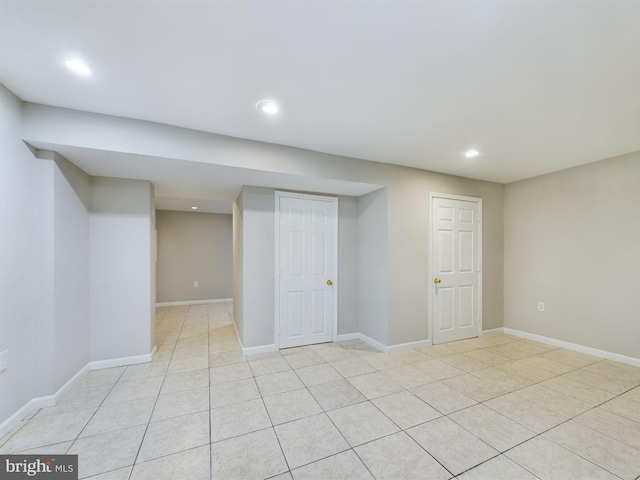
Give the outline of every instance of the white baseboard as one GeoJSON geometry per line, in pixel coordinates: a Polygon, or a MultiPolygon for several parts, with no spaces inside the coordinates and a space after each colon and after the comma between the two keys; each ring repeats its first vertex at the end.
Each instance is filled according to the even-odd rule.
{"type": "Polygon", "coordinates": [[[504,333],[543,343],[562,348],[564,348],[582,353],[623,363],[638,367],[640,367],[640,359],[598,349],[564,341],[527,332],[508,328],[504,328],[504,333]]]}
{"type": "Polygon", "coordinates": [[[425,340],[405,343],[401,344],[391,345],[386,348],[387,353],[393,353],[412,349],[421,347],[430,346],[432,344],[430,338],[425,340]]]}
{"type": "Polygon", "coordinates": [[[146,363],[151,361],[156,351],[155,345],[151,353],[143,355],[89,362],[82,368],[52,395],[41,396],[33,398],[17,411],[0,424],[0,439],[34,411],[43,408],[55,406],[63,395],[67,391],[81,380],[89,371],[135,364],[146,363]]]}
{"type": "Polygon", "coordinates": [[[261,353],[266,353],[270,352],[279,351],[275,344],[270,344],[268,345],[263,345],[252,347],[245,347],[241,345],[243,355],[248,356],[261,353]]]}
{"type": "Polygon", "coordinates": [[[174,306],[189,305],[209,304],[218,303],[229,302],[233,300],[233,298],[224,298],[220,299],[212,299],[189,301],[182,301],[170,302],[156,303],[156,307],[174,306]]]}
{"type": "Polygon", "coordinates": [[[373,347],[383,352],[384,353],[389,353],[388,351],[388,347],[384,345],[376,340],[361,333],[359,335],[358,333],[358,338],[373,347]]]}
{"type": "Polygon", "coordinates": [[[350,333],[346,334],[341,334],[337,335],[334,339],[335,342],[349,341],[350,340],[359,339],[360,337],[361,336],[357,333],[350,333]]]}
{"type": "Polygon", "coordinates": [[[482,331],[482,336],[492,336],[502,334],[504,334],[504,328],[500,327],[501,328],[497,328],[485,330],[482,331]]]}

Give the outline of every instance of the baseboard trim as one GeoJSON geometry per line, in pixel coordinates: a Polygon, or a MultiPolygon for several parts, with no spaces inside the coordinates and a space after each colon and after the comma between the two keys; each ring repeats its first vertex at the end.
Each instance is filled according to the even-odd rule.
{"type": "Polygon", "coordinates": [[[401,344],[397,344],[386,347],[387,353],[392,353],[399,352],[421,347],[431,346],[431,342],[430,338],[425,340],[405,343],[401,344]]]}
{"type": "Polygon", "coordinates": [[[218,303],[229,302],[233,300],[233,298],[224,298],[220,299],[212,299],[189,301],[184,301],[168,302],[156,303],[156,307],[175,306],[190,305],[209,304],[218,303]]]}
{"type": "Polygon", "coordinates": [[[93,361],[88,364],[90,370],[95,370],[109,368],[146,363],[152,361],[155,350],[155,346],[154,349],[148,354],[127,357],[123,357],[111,359],[103,360],[93,361]]]}
{"type": "Polygon", "coordinates": [[[361,340],[373,347],[383,352],[384,353],[389,353],[388,351],[388,347],[384,345],[378,341],[361,333],[359,334],[358,335],[360,340],[361,340]]]}
{"type": "Polygon", "coordinates": [[[497,328],[485,330],[482,331],[482,336],[492,336],[502,334],[504,334],[504,328],[500,327],[501,328],[497,328]]]}
{"type": "Polygon", "coordinates": [[[349,341],[350,340],[359,339],[360,337],[361,336],[357,333],[350,333],[346,334],[341,334],[337,335],[334,339],[335,342],[349,341]]]}
{"type": "Polygon", "coordinates": [[[252,347],[245,347],[241,345],[243,355],[248,356],[261,353],[267,353],[271,352],[278,351],[278,349],[275,344],[270,344],[268,345],[263,345],[252,347]]]}
{"type": "Polygon", "coordinates": [[[638,367],[640,367],[640,359],[598,349],[556,339],[509,328],[504,328],[504,333],[547,344],[558,347],[567,349],[594,356],[619,362],[638,367]]]}

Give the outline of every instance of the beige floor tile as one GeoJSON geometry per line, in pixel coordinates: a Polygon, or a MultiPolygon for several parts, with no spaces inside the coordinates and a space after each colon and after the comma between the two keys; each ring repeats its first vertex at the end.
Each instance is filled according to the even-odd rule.
{"type": "Polygon", "coordinates": [[[213,409],[211,411],[211,441],[213,442],[263,429],[272,426],[270,419],[263,403],[262,399],[257,399],[213,409]]]}
{"type": "Polygon", "coordinates": [[[30,420],[2,445],[2,450],[7,453],[53,444],[74,440],[89,421],[97,409],[91,408],[64,413],[34,418],[30,420]]]}
{"type": "Polygon", "coordinates": [[[164,377],[153,377],[149,378],[126,381],[119,381],[113,388],[104,401],[105,404],[121,402],[148,397],[156,397],[160,390],[164,377]]]}
{"type": "Polygon", "coordinates": [[[574,418],[574,421],[584,425],[599,432],[609,436],[639,450],[640,452],[640,423],[601,408],[594,408],[574,418]]]}
{"type": "Polygon", "coordinates": [[[449,418],[465,428],[498,451],[503,452],[528,439],[532,438],[536,434],[532,430],[528,429],[508,418],[483,405],[476,405],[463,410],[459,411],[450,415],[449,418]]]}
{"type": "Polygon", "coordinates": [[[633,366],[610,360],[605,360],[594,364],[584,367],[584,371],[590,371],[605,376],[626,381],[635,386],[640,385],[640,367],[633,366]]]}
{"type": "Polygon", "coordinates": [[[373,477],[352,449],[338,454],[304,466],[292,471],[294,480],[340,480],[344,479],[355,480],[373,480],[373,477]]]}
{"type": "Polygon", "coordinates": [[[403,431],[393,435],[382,438],[355,448],[356,453],[376,479],[381,480],[414,479],[445,480],[451,477],[448,471],[444,468],[403,431]]]}
{"type": "Polygon", "coordinates": [[[295,370],[296,373],[305,385],[309,387],[342,379],[342,376],[327,363],[323,364],[300,368],[295,370]]]}
{"type": "Polygon", "coordinates": [[[406,365],[385,370],[382,373],[396,382],[405,388],[412,388],[434,382],[433,378],[428,374],[411,365],[406,365]]]}
{"type": "Polygon", "coordinates": [[[349,449],[349,445],[328,417],[324,414],[304,418],[288,423],[276,426],[275,430],[289,467],[293,469],[349,449]]]}
{"type": "Polygon", "coordinates": [[[492,366],[496,366],[513,361],[511,358],[485,348],[479,350],[475,350],[463,353],[464,356],[469,358],[492,366]]]}
{"type": "Polygon", "coordinates": [[[401,360],[405,363],[411,365],[416,363],[420,363],[432,359],[428,355],[422,352],[415,349],[411,349],[392,353],[390,355],[401,360]]]}
{"type": "Polygon", "coordinates": [[[67,391],[55,406],[43,408],[35,415],[38,417],[53,415],[66,412],[94,407],[98,407],[104,400],[113,387],[111,384],[100,384],[93,387],[81,387],[76,386],[67,391]]]}
{"type": "Polygon", "coordinates": [[[351,358],[356,354],[352,351],[349,351],[339,346],[324,344],[323,344],[310,347],[327,362],[334,362],[342,360],[349,358],[351,358]]]}
{"type": "Polygon", "coordinates": [[[216,408],[260,398],[260,393],[253,377],[244,379],[211,385],[210,390],[210,408],[216,408]]]}
{"type": "Polygon", "coordinates": [[[576,398],[547,387],[542,384],[538,384],[514,392],[514,394],[548,409],[556,412],[567,417],[572,417],[591,409],[592,405],[576,398]]]}
{"type": "Polygon", "coordinates": [[[403,387],[380,372],[376,372],[355,377],[349,378],[348,381],[360,391],[363,395],[369,399],[371,399],[398,392],[403,390],[403,387]]]}
{"type": "Polygon", "coordinates": [[[308,352],[314,352],[310,345],[306,345],[302,346],[285,348],[279,350],[280,354],[284,357],[308,352]]]}
{"type": "Polygon", "coordinates": [[[612,393],[619,395],[636,386],[638,383],[634,380],[620,376],[608,376],[588,370],[586,370],[592,366],[566,373],[565,377],[612,393]]]}
{"type": "Polygon", "coordinates": [[[471,374],[463,375],[447,379],[443,383],[448,386],[457,390],[469,397],[479,402],[482,402],[509,392],[510,390],[503,386],[499,386],[481,379],[471,374]]]}
{"type": "Polygon", "coordinates": [[[373,367],[377,370],[385,370],[400,367],[406,365],[402,360],[394,356],[383,353],[373,353],[365,355],[358,357],[373,367]]]}
{"type": "Polygon", "coordinates": [[[208,444],[209,438],[208,412],[201,412],[149,423],[137,460],[139,462],[143,462],[193,448],[208,444]]]}
{"type": "Polygon", "coordinates": [[[437,358],[459,354],[469,351],[473,350],[477,347],[470,343],[460,342],[452,342],[444,344],[434,345],[423,350],[431,356],[437,358]]]}
{"type": "Polygon", "coordinates": [[[275,425],[291,421],[321,413],[323,410],[306,388],[292,391],[263,398],[266,407],[272,422],[275,425]]]}
{"type": "Polygon", "coordinates": [[[601,408],[611,412],[638,422],[640,422],[640,401],[636,401],[629,397],[622,395],[602,404],[601,408]]]}
{"type": "Polygon", "coordinates": [[[554,443],[542,437],[536,437],[506,452],[505,456],[543,480],[559,480],[578,479],[601,480],[614,480],[619,478],[585,459],[554,443]]]}
{"type": "Polygon", "coordinates": [[[372,366],[358,357],[351,357],[331,363],[332,367],[344,377],[347,378],[374,372],[377,370],[372,366]]]}
{"type": "Polygon", "coordinates": [[[293,480],[293,478],[290,472],[286,472],[269,478],[269,480],[293,480]]]}
{"type": "Polygon", "coordinates": [[[474,399],[449,386],[442,382],[437,382],[412,389],[411,392],[419,398],[426,402],[440,412],[446,415],[471,406],[477,403],[474,399]]]}
{"type": "Polygon", "coordinates": [[[146,426],[142,425],[83,438],[76,440],[67,453],[78,455],[79,463],[79,479],[133,465],[144,435],[146,426]]]}
{"type": "Polygon", "coordinates": [[[521,376],[515,375],[504,371],[497,367],[490,367],[488,368],[474,371],[470,374],[485,382],[490,383],[502,388],[506,391],[512,391],[526,386],[531,384],[531,382],[521,376]]]}
{"type": "Polygon", "coordinates": [[[130,480],[144,480],[171,479],[210,480],[210,450],[209,445],[205,445],[199,447],[177,453],[143,463],[137,463],[134,467],[131,475],[130,480]]]}
{"type": "Polygon", "coordinates": [[[156,421],[183,415],[209,410],[210,406],[209,399],[209,387],[205,386],[198,388],[165,394],[161,394],[157,399],[157,402],[152,415],[151,421],[156,421]]]}
{"type": "Polygon", "coordinates": [[[609,471],[627,480],[634,480],[640,471],[640,450],[631,447],[574,421],[570,421],[555,428],[543,434],[544,437],[564,447],[609,471]]]}
{"type": "Polygon", "coordinates": [[[190,344],[178,343],[173,353],[172,362],[173,362],[179,359],[183,359],[197,357],[205,357],[209,355],[209,347],[207,343],[201,344],[190,344]]]}
{"type": "Polygon", "coordinates": [[[598,405],[615,397],[615,394],[575,380],[570,379],[565,376],[559,376],[541,383],[542,386],[547,387],[564,394],[578,399],[592,406],[598,405]]]}
{"type": "Polygon", "coordinates": [[[187,390],[203,386],[209,385],[209,370],[206,369],[192,371],[170,375],[166,375],[160,393],[164,394],[183,390],[187,390]]]}
{"type": "Polygon", "coordinates": [[[302,388],[304,388],[304,385],[293,370],[286,370],[288,371],[279,372],[258,377],[255,379],[262,396],[268,396],[286,392],[302,388]]]}
{"type": "Polygon", "coordinates": [[[535,480],[538,478],[502,454],[472,469],[457,477],[459,480],[535,480]]]}
{"type": "Polygon", "coordinates": [[[321,364],[326,362],[322,357],[312,350],[309,349],[300,353],[285,355],[284,358],[291,368],[296,369],[321,364]]]}
{"type": "Polygon", "coordinates": [[[525,362],[529,359],[538,357],[527,357],[527,358],[516,360],[498,365],[496,368],[507,373],[524,379],[526,384],[532,384],[539,383],[557,376],[556,374],[539,368],[525,362]]]}
{"type": "Polygon", "coordinates": [[[443,417],[417,426],[408,430],[407,433],[419,444],[437,460],[453,475],[457,475],[499,454],[496,450],[448,418],[443,417]]]}
{"type": "MultiPolygon", "coordinates": [[[[18,453],[25,454],[47,454],[58,455],[65,454],[69,449],[73,443],[73,441],[65,442],[47,445],[30,449],[22,450],[18,453]]],[[[0,446],[0,453],[5,453],[3,449],[0,446]]]]}
{"type": "Polygon", "coordinates": [[[230,341],[218,343],[209,343],[209,351],[211,354],[215,353],[219,353],[232,351],[237,352],[241,352],[241,350],[237,340],[233,340],[235,341],[230,341]]]}
{"type": "Polygon", "coordinates": [[[215,353],[210,354],[209,359],[209,367],[215,367],[245,362],[247,361],[247,357],[243,356],[241,352],[235,351],[229,351],[225,352],[221,352],[215,353]]]}
{"type": "Polygon", "coordinates": [[[623,395],[624,398],[627,398],[635,401],[640,402],[640,386],[630,390],[624,394],[623,395]]]}
{"type": "Polygon", "coordinates": [[[477,370],[483,369],[492,366],[490,363],[484,362],[480,360],[471,358],[463,354],[457,354],[441,357],[439,357],[440,360],[450,365],[463,371],[468,373],[477,370]]]}
{"type": "Polygon", "coordinates": [[[248,378],[252,378],[253,374],[247,362],[218,367],[212,368],[209,369],[210,377],[210,381],[211,385],[248,378]]]}
{"type": "Polygon", "coordinates": [[[521,362],[532,366],[538,368],[548,371],[557,375],[561,375],[567,373],[576,369],[575,367],[556,361],[540,356],[533,356],[521,360],[521,362]]]}
{"type": "Polygon", "coordinates": [[[208,353],[199,356],[175,357],[175,353],[170,363],[167,372],[169,374],[181,373],[186,371],[197,370],[209,367],[209,362],[208,353]]]}
{"type": "Polygon", "coordinates": [[[260,360],[253,361],[249,357],[249,364],[254,375],[255,376],[267,375],[270,374],[283,371],[292,369],[282,356],[260,360]]]}
{"type": "Polygon", "coordinates": [[[352,446],[356,446],[382,437],[399,431],[399,428],[382,413],[370,402],[364,402],[328,412],[328,415],[339,430],[350,444],[352,446]]]}
{"type": "Polygon", "coordinates": [[[454,377],[465,374],[465,372],[438,359],[434,359],[414,364],[413,366],[428,374],[434,382],[454,377]]]}
{"type": "Polygon", "coordinates": [[[581,368],[594,363],[602,361],[602,359],[600,358],[574,351],[563,349],[557,349],[541,354],[540,357],[545,358],[566,364],[577,368],[581,368]]]}
{"type": "Polygon", "coordinates": [[[309,390],[316,400],[325,411],[328,411],[365,401],[367,399],[353,385],[346,380],[342,379],[309,387],[309,390]]]}
{"type": "Polygon", "coordinates": [[[122,376],[122,380],[133,380],[143,378],[148,378],[158,376],[165,376],[169,363],[168,361],[163,361],[161,362],[153,362],[128,366],[122,376]]]}
{"type": "Polygon", "coordinates": [[[126,467],[120,469],[114,470],[90,477],[91,480],[129,480],[132,469],[132,467],[126,467]]]}
{"type": "Polygon", "coordinates": [[[272,477],[287,471],[288,469],[273,428],[268,428],[211,444],[211,451],[212,479],[260,479],[272,477]]]}
{"type": "Polygon", "coordinates": [[[406,391],[396,393],[372,400],[373,404],[386,415],[402,429],[406,429],[413,426],[432,420],[441,416],[442,414],[414,395],[406,391]]]}
{"type": "Polygon", "coordinates": [[[490,400],[484,403],[484,405],[494,410],[537,433],[540,433],[556,426],[570,418],[570,417],[550,410],[537,404],[524,399],[514,393],[510,393],[490,400]]]}
{"type": "Polygon", "coordinates": [[[120,378],[126,369],[126,367],[117,367],[111,368],[89,371],[76,385],[80,388],[94,387],[106,384],[113,386],[120,378]]]}
{"type": "Polygon", "coordinates": [[[156,402],[156,397],[145,397],[145,398],[128,401],[102,405],[96,412],[80,434],[80,437],[84,437],[97,434],[137,425],[147,424],[150,418],[156,402]]]}

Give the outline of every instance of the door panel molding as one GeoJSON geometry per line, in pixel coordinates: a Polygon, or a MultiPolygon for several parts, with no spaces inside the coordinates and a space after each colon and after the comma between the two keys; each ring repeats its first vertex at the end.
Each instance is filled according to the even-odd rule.
{"type": "MultiPolygon", "coordinates": [[[[472,272],[460,273],[464,275],[477,274],[477,292],[475,300],[467,290],[465,299],[457,298],[457,305],[452,304],[448,306],[466,312],[465,318],[473,307],[477,307],[477,336],[482,336],[482,207],[482,199],[480,198],[433,192],[428,194],[428,266],[427,270],[428,278],[428,313],[429,343],[434,345],[434,321],[437,314],[435,298],[436,292],[435,277],[434,238],[434,199],[441,199],[465,202],[469,202],[474,205],[469,210],[463,209],[465,214],[461,215],[460,224],[473,224],[473,211],[477,205],[478,216],[477,221],[477,249],[476,258],[463,257],[461,252],[456,252],[456,246],[452,244],[450,246],[452,257],[458,255],[457,261],[463,263],[465,267],[471,267],[472,272]]],[[[441,222],[454,222],[453,208],[440,206],[439,213],[441,222]]],[[[468,324],[468,317],[463,323],[468,324]]],[[[445,305],[439,305],[440,310],[445,305]]],[[[472,239],[466,237],[467,241],[472,239]]]]}
{"type": "MultiPolygon", "coordinates": [[[[332,305],[329,313],[333,320],[329,327],[331,335],[326,341],[333,341],[337,337],[338,313],[338,289],[339,283],[338,260],[338,198],[336,197],[281,191],[275,191],[275,237],[274,292],[274,342],[276,349],[285,348],[292,345],[283,345],[281,337],[281,308],[287,307],[282,302],[282,284],[281,280],[282,256],[281,241],[287,241],[281,238],[281,206],[283,199],[306,200],[325,203],[331,207],[333,236],[331,248],[333,255],[331,262],[333,272],[331,276],[332,285],[329,291],[332,305]]],[[[318,323],[319,315],[324,314],[324,305],[319,305],[320,298],[316,287],[310,291],[310,322],[309,327],[314,334],[321,328],[318,323]]],[[[311,234],[309,248],[314,252],[324,254],[324,242],[320,242],[319,235],[311,234]]],[[[310,265],[311,271],[317,275],[323,275],[325,265],[312,261],[310,265]]],[[[321,211],[311,211],[312,220],[319,220],[321,211]]],[[[300,266],[302,276],[303,259],[300,266]]],[[[299,215],[303,215],[302,208],[299,215]]]]}

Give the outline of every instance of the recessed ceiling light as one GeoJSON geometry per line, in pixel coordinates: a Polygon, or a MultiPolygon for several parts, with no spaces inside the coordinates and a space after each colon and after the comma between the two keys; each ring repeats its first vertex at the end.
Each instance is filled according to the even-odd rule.
{"type": "Polygon", "coordinates": [[[480,153],[478,150],[474,149],[470,149],[465,152],[464,151],[464,156],[469,159],[474,158],[480,155],[480,153]]]}
{"type": "Polygon", "coordinates": [[[191,209],[194,210],[198,210],[198,207],[196,206],[192,206],[191,209]]]}
{"type": "Polygon", "coordinates": [[[79,60],[69,60],[65,62],[66,66],[75,73],[82,75],[91,75],[91,70],[87,64],[79,60]]]}
{"type": "Polygon", "coordinates": [[[256,109],[260,112],[270,115],[276,115],[279,111],[279,106],[276,101],[266,99],[259,101],[256,105],[256,109]]]}

